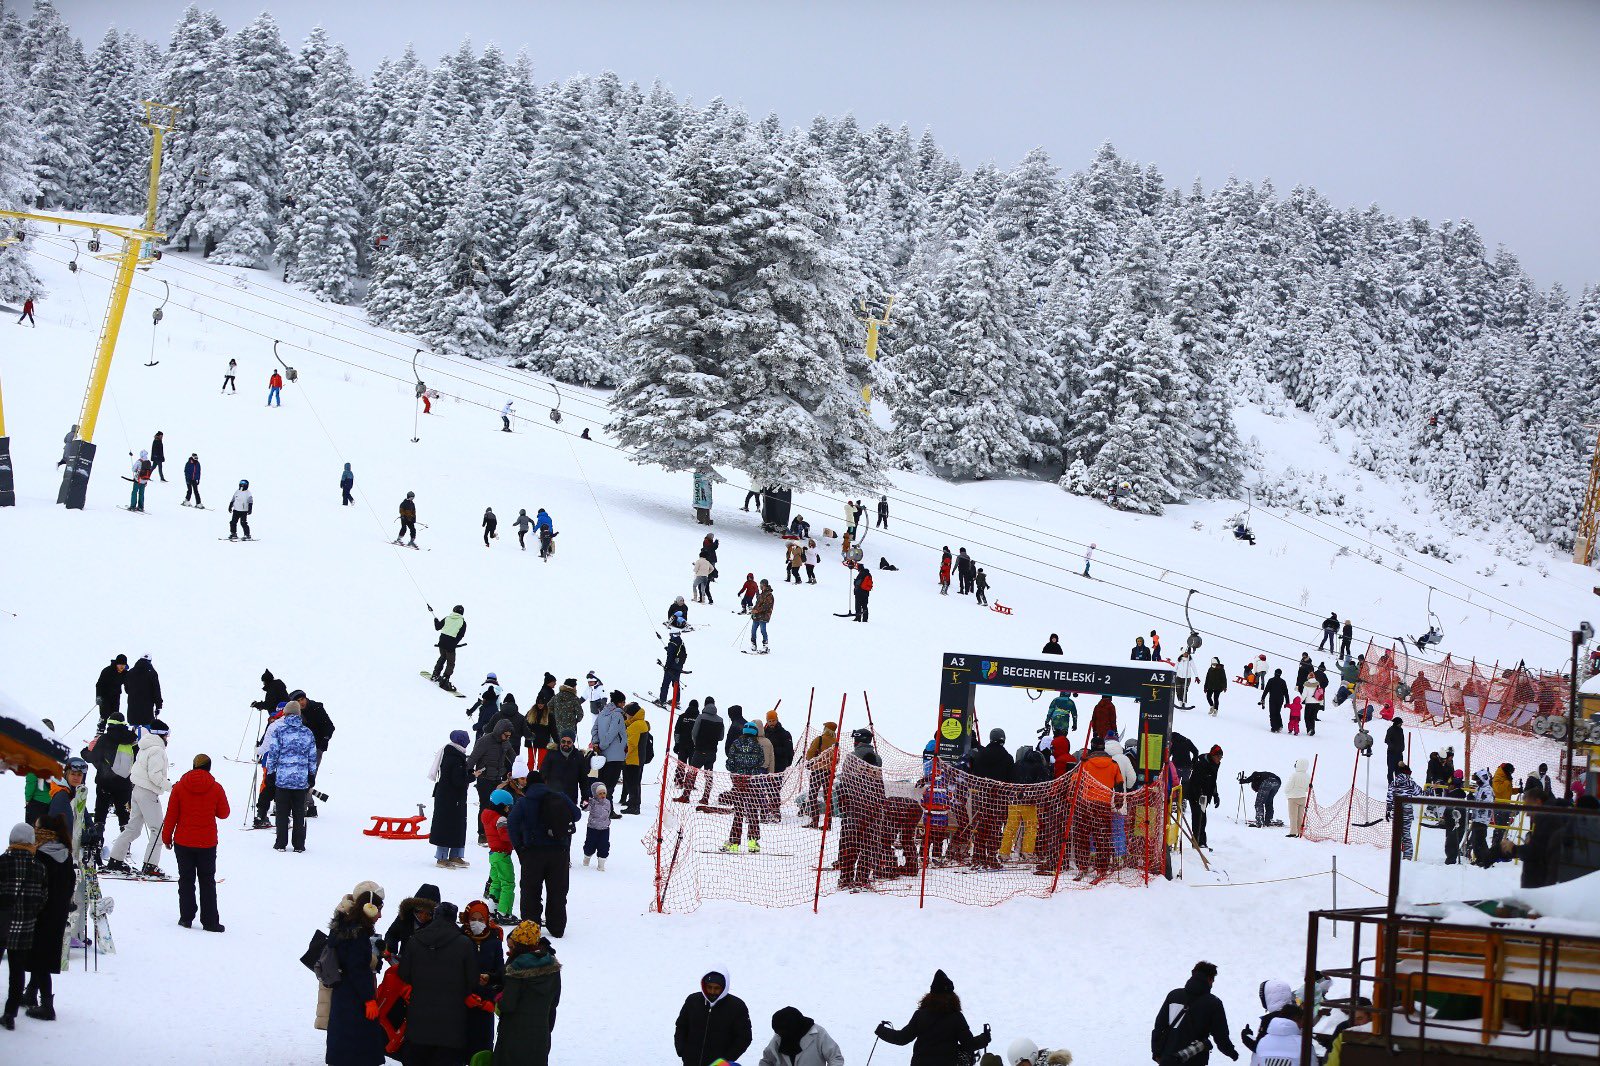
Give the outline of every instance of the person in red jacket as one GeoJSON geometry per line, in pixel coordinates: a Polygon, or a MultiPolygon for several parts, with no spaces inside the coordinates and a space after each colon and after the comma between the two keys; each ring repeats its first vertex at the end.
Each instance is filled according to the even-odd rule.
{"type": "Polygon", "coordinates": [[[1114,703],[1108,695],[1103,695],[1093,709],[1089,723],[1090,741],[1097,738],[1102,739],[1117,728],[1116,712],[1114,703]]]}
{"type": "Polygon", "coordinates": [[[748,614],[759,593],[759,588],[752,572],[747,572],[746,580],[739,590],[741,609],[738,614],[748,614]]]}
{"type": "Polygon", "coordinates": [[[269,379],[269,389],[267,401],[267,406],[281,406],[281,390],[284,382],[278,371],[274,370],[269,379]]]}
{"type": "Polygon", "coordinates": [[[23,308],[18,320],[19,326],[25,318],[30,324],[36,328],[36,321],[34,317],[34,301],[32,297],[29,297],[25,300],[23,308]]]}
{"type": "Polygon", "coordinates": [[[179,925],[191,929],[196,912],[196,881],[199,889],[199,912],[203,929],[210,932],[226,931],[218,916],[215,879],[218,821],[229,818],[231,812],[225,791],[210,773],[211,761],[206,754],[195,755],[192,770],[185,774],[173,788],[162,827],[162,840],[176,855],[179,877],[179,925]]]}

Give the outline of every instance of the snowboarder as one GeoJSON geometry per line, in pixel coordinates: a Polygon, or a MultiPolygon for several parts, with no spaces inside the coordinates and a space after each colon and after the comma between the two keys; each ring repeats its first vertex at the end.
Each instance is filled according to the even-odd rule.
{"type": "Polygon", "coordinates": [[[980,605],[987,605],[988,578],[985,571],[980,566],[976,571],[974,578],[974,590],[976,603],[980,605]]]}
{"type": "Polygon", "coordinates": [[[881,495],[877,505],[877,528],[887,528],[889,515],[889,504],[886,495],[881,495]]]}
{"type": "Polygon", "coordinates": [[[855,608],[854,620],[858,622],[868,622],[869,600],[873,585],[873,578],[869,568],[860,565],[857,570],[854,585],[855,608]]]}
{"type": "Polygon", "coordinates": [[[440,633],[437,644],[439,654],[429,679],[447,691],[456,691],[450,680],[456,661],[456,650],[466,635],[467,624],[464,618],[464,607],[458,603],[446,617],[433,619],[434,629],[440,633]]]}
{"type": "Polygon", "coordinates": [[[192,769],[182,777],[173,788],[162,828],[163,843],[173,850],[177,862],[179,882],[179,925],[190,929],[197,912],[205,932],[224,932],[217,906],[215,875],[218,839],[217,823],[230,817],[231,811],[225,791],[211,774],[211,760],[206,754],[195,755],[192,769]]]}
{"type": "Polygon", "coordinates": [[[759,592],[754,606],[751,612],[751,629],[750,634],[751,650],[756,651],[756,636],[758,629],[761,636],[763,652],[767,647],[767,625],[771,618],[774,606],[774,598],[773,591],[767,579],[761,579],[759,592]]]}
{"type": "Polygon", "coordinates": [[[146,487],[152,475],[153,467],[147,451],[141,451],[138,458],[132,462],[131,467],[133,487],[130,494],[129,510],[143,512],[145,508],[145,499],[146,487]]]}
{"type": "Polygon", "coordinates": [[[731,804],[734,809],[733,819],[727,842],[720,847],[722,852],[736,854],[742,850],[744,829],[748,827],[749,853],[760,853],[760,825],[761,815],[760,790],[751,779],[765,772],[765,759],[758,737],[760,728],[753,722],[748,722],[728,741],[726,767],[732,777],[731,804]]]}
{"type": "Polygon", "coordinates": [[[525,538],[530,529],[534,527],[534,520],[527,515],[526,508],[521,508],[514,524],[518,534],[519,549],[526,551],[525,538]]]}
{"type": "Polygon", "coordinates": [[[137,754],[130,777],[132,784],[132,817],[128,825],[113,843],[106,869],[131,875],[134,871],[127,861],[130,849],[142,830],[147,833],[149,840],[138,871],[147,876],[164,878],[165,874],[159,869],[162,818],[161,796],[170,790],[166,744],[169,729],[157,718],[146,729],[137,746],[137,754]]]}
{"type": "Polygon", "coordinates": [[[167,481],[164,475],[165,452],[164,447],[164,435],[162,431],[156,431],[149,452],[152,466],[155,473],[163,483],[167,481]]]}
{"type": "Polygon", "coordinates": [[[351,463],[346,462],[343,466],[343,470],[340,476],[339,483],[342,500],[342,506],[349,506],[353,504],[352,492],[354,481],[354,477],[351,463]]]}
{"type": "Polygon", "coordinates": [[[281,406],[281,390],[284,382],[278,371],[274,369],[269,379],[269,388],[267,406],[281,406]]]}
{"type": "Polygon", "coordinates": [[[253,512],[253,496],[249,489],[249,480],[241,480],[230,502],[230,534],[227,540],[234,541],[238,539],[238,530],[242,527],[244,535],[243,539],[247,541],[252,539],[247,517],[253,512]]]}
{"type": "Polygon", "coordinates": [[[36,328],[36,321],[34,317],[34,298],[30,296],[25,299],[23,307],[17,323],[20,325],[26,318],[30,325],[36,328]]]}
{"type": "Polygon", "coordinates": [[[975,1054],[988,1046],[992,1037],[988,1025],[975,1037],[962,1013],[960,1000],[949,977],[939,968],[933,977],[928,993],[923,996],[907,1025],[898,1031],[886,1021],[879,1023],[874,1032],[876,1038],[897,1046],[914,1045],[912,1061],[916,1063],[970,1062],[975,1054]]]}
{"type": "Polygon", "coordinates": [[[404,499],[400,504],[398,510],[400,525],[400,531],[393,543],[398,544],[409,534],[411,547],[416,545],[416,531],[417,513],[414,501],[415,493],[409,490],[404,499]]]}
{"type": "Polygon", "coordinates": [[[1212,991],[1217,974],[1217,967],[1208,961],[1196,962],[1185,985],[1170,992],[1160,1008],[1151,1033],[1151,1057],[1158,1062],[1184,1062],[1202,1066],[1209,1061],[1212,1044],[1235,1062],[1240,1057],[1232,1042],[1224,1006],[1212,991]]]}
{"type": "Polygon", "coordinates": [[[1274,799],[1281,786],[1281,778],[1276,774],[1269,771],[1258,771],[1248,775],[1240,771],[1237,779],[1241,785],[1249,785],[1255,795],[1255,822],[1248,823],[1250,827],[1268,827],[1275,824],[1274,799]]]}
{"type": "Polygon", "coordinates": [[[679,632],[673,632],[669,637],[665,650],[665,658],[663,664],[663,675],[657,702],[657,706],[666,706],[669,692],[675,691],[679,684],[688,653],[679,632]]]}
{"type": "Polygon", "coordinates": [[[511,420],[514,415],[513,403],[508,400],[501,410],[502,426],[502,432],[511,432],[511,420]]]}
{"type": "Polygon", "coordinates": [[[951,572],[953,563],[951,553],[947,546],[943,546],[938,577],[941,595],[948,595],[951,578],[951,572]]]}
{"type": "Polygon", "coordinates": [[[683,1066],[700,1066],[719,1061],[733,1062],[750,1047],[753,1037],[748,1009],[742,1000],[728,993],[728,979],[722,972],[712,971],[702,977],[699,991],[688,996],[680,1009],[674,1027],[674,1049],[683,1066]]]}
{"type": "Polygon", "coordinates": [[[233,391],[237,391],[235,382],[237,363],[236,359],[230,358],[227,365],[224,379],[222,385],[221,392],[233,391]]]}
{"type": "Polygon", "coordinates": [[[491,508],[486,508],[481,524],[483,529],[483,541],[485,547],[490,547],[491,539],[497,539],[497,528],[498,520],[491,508]]]}
{"type": "Polygon", "coordinates": [[[186,495],[182,505],[203,508],[199,486],[202,473],[201,463],[196,452],[192,453],[186,462],[183,470],[186,488],[186,495]]]}

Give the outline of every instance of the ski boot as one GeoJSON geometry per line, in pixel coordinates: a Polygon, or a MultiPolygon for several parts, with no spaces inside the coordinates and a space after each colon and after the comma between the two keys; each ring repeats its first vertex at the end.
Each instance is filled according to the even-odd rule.
{"type": "Polygon", "coordinates": [[[125,861],[112,858],[104,864],[103,869],[108,872],[127,876],[131,876],[134,871],[125,861]]]}
{"type": "Polygon", "coordinates": [[[140,876],[154,879],[167,880],[172,879],[154,863],[144,863],[140,870],[140,876]]]}
{"type": "Polygon", "coordinates": [[[252,828],[257,830],[270,829],[274,827],[274,823],[270,819],[258,817],[253,820],[252,824],[252,828]]]}
{"type": "Polygon", "coordinates": [[[740,854],[742,851],[742,845],[729,842],[722,845],[719,850],[724,853],[731,854],[740,854]]]}
{"type": "Polygon", "coordinates": [[[759,841],[753,839],[748,842],[748,852],[752,854],[758,854],[761,850],[759,841]]]}

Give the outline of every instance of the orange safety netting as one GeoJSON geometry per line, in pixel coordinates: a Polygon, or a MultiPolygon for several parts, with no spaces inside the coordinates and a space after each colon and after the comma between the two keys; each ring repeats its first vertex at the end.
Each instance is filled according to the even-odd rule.
{"type": "MultiPolygon", "coordinates": [[[[690,766],[670,757],[663,769],[673,786],[660,821],[659,910],[669,913],[691,912],[707,899],[733,900],[773,907],[813,905],[840,891],[867,891],[915,899],[932,898],[989,906],[1019,895],[1045,897],[1063,888],[1082,888],[1109,882],[1136,886],[1161,873],[1165,862],[1165,789],[1159,784],[1117,792],[1103,784],[1122,772],[1108,756],[1097,755],[1064,775],[1030,785],[991,781],[904,751],[880,741],[873,748],[882,766],[835,747],[774,774],[744,775],[690,766]],[[722,848],[735,842],[742,850],[730,853],[722,848]]],[[[658,847],[653,830],[643,843],[653,857],[658,847]]],[[[806,751],[811,738],[804,736],[796,751],[806,751]]]]}
{"type": "Polygon", "coordinates": [[[1360,680],[1353,695],[1359,703],[1370,703],[1381,709],[1386,703],[1425,724],[1458,728],[1469,728],[1485,734],[1500,731],[1529,734],[1537,717],[1567,714],[1569,680],[1558,673],[1531,670],[1522,664],[1502,670],[1499,665],[1485,666],[1472,661],[1457,663],[1448,655],[1436,665],[1412,660],[1405,650],[1392,645],[1384,648],[1369,640],[1360,680]]]}

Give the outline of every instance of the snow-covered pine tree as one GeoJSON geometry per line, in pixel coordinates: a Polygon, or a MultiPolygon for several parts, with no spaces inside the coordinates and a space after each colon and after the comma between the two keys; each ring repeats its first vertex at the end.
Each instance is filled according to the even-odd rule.
{"type": "MultiPolygon", "coordinates": [[[[16,67],[15,49],[0,49],[0,209],[25,211],[30,210],[39,193],[33,170],[35,150],[32,140],[36,136],[23,106],[22,82],[16,67]]],[[[0,249],[0,300],[16,303],[30,296],[42,295],[39,281],[31,269],[26,242],[0,249]]],[[[4,231],[12,231],[8,224],[4,231]]]]}
{"type": "Polygon", "coordinates": [[[535,154],[530,161],[519,214],[523,221],[512,263],[506,340],[515,353],[514,365],[536,368],[564,381],[591,386],[616,385],[620,370],[614,347],[615,318],[621,296],[619,269],[623,243],[614,223],[618,212],[608,171],[605,134],[588,105],[585,83],[573,78],[546,102],[535,154]]]}
{"type": "Polygon", "coordinates": [[[88,71],[82,48],[50,0],[35,0],[34,9],[18,44],[18,55],[26,71],[26,100],[28,121],[35,132],[33,166],[41,203],[50,208],[77,208],[82,204],[85,188],[84,177],[90,155],[83,93],[88,71]]]}
{"type": "Polygon", "coordinates": [[[1066,187],[1045,149],[1035,148],[1005,177],[993,213],[996,239],[1019,271],[1029,298],[1042,296],[1055,278],[1058,264],[1065,254],[1066,237],[1063,223],[1066,201],[1066,187]]]}
{"type": "Polygon", "coordinates": [[[427,290],[425,263],[429,262],[435,247],[437,221],[447,205],[442,180],[434,169],[439,161],[433,149],[436,134],[427,109],[419,108],[412,113],[412,126],[395,159],[394,166],[382,189],[373,229],[385,242],[382,250],[375,253],[373,279],[365,299],[365,308],[375,322],[400,331],[426,329],[426,312],[437,296],[427,290]]]}
{"type": "Polygon", "coordinates": [[[217,114],[211,162],[213,187],[202,199],[206,229],[216,235],[217,245],[210,258],[224,265],[255,267],[271,254],[277,219],[283,148],[288,129],[292,58],[271,16],[264,13],[240,30],[229,43],[230,79],[217,114]]]}
{"type": "Polygon", "coordinates": [[[215,15],[190,4],[175,27],[157,79],[157,100],[180,107],[178,132],[165,139],[157,227],[167,232],[167,243],[188,245],[199,235],[203,252],[208,234],[201,236],[202,202],[212,183],[211,162],[215,150],[216,114],[229,79],[227,72],[228,53],[225,27],[215,15]]]}
{"type": "Polygon", "coordinates": [[[343,303],[350,299],[357,274],[366,191],[358,176],[364,166],[358,124],[359,82],[342,47],[337,45],[319,52],[286,158],[281,191],[283,206],[276,251],[289,279],[303,285],[320,300],[343,303]]]}
{"type": "Polygon", "coordinates": [[[83,204],[86,210],[114,213],[132,213],[142,210],[146,199],[149,147],[149,134],[138,125],[144,117],[140,101],[150,97],[151,86],[141,83],[150,73],[141,69],[143,59],[138,38],[123,35],[113,26],[91,56],[85,88],[85,120],[88,130],[88,142],[93,145],[83,176],[83,204]]]}

